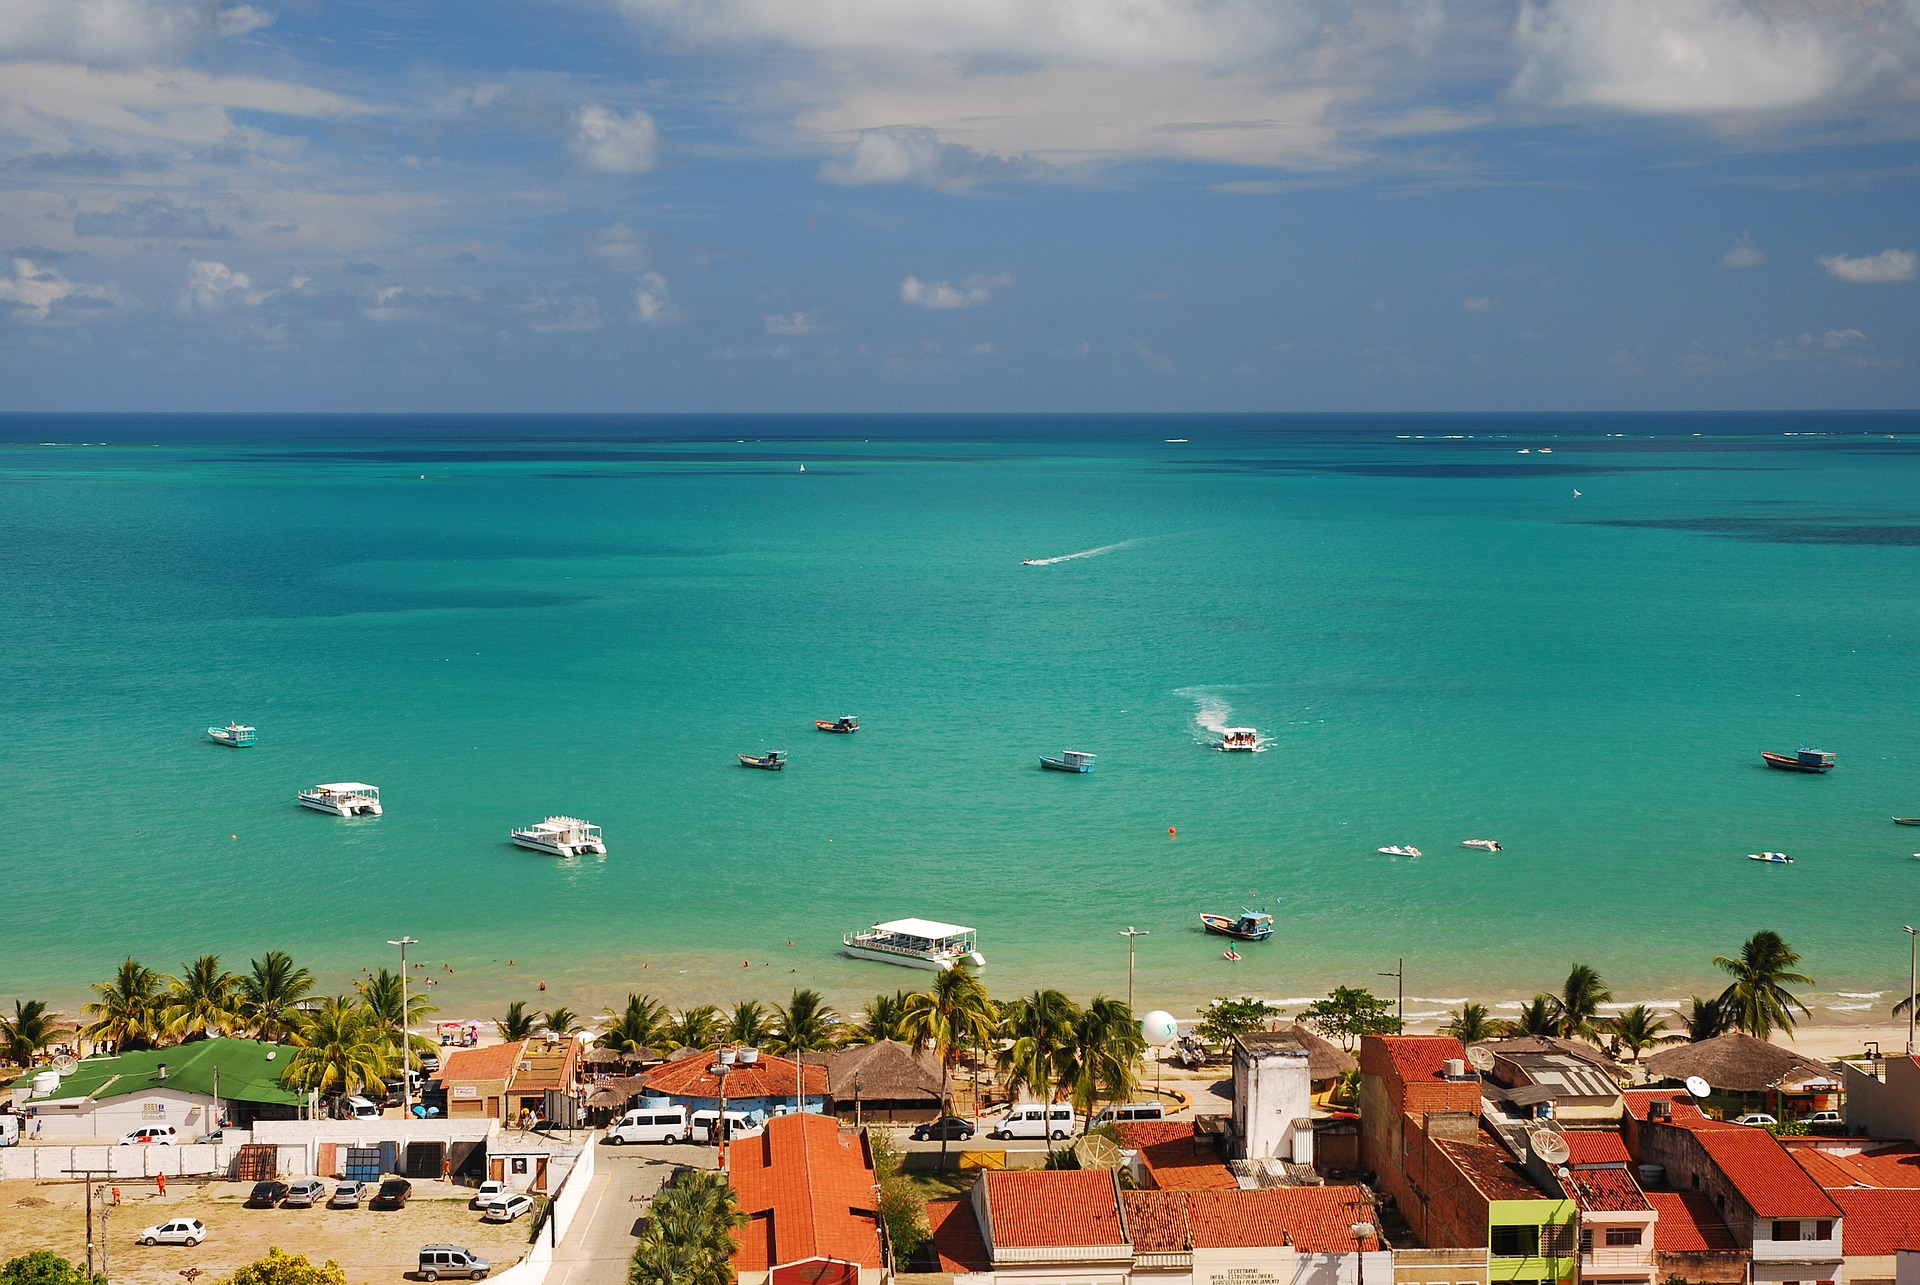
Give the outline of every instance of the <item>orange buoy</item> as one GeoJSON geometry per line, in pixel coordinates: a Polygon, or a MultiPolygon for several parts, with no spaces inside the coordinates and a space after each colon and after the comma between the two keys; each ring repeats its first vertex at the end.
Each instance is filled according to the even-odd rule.
{"type": "Polygon", "coordinates": [[[1177,837],[1177,828],[1169,825],[1168,830],[1170,838],[1177,837]]]}

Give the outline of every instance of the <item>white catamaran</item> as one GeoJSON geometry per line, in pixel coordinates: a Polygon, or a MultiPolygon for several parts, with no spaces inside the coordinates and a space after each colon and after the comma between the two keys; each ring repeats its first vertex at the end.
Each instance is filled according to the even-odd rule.
{"type": "Polygon", "coordinates": [[[607,854],[600,827],[576,818],[564,816],[550,816],[538,824],[510,831],[512,842],[518,846],[563,857],[571,857],[582,853],[607,854]]]}
{"type": "Polygon", "coordinates": [[[849,956],[944,972],[962,962],[978,970],[985,967],[984,955],[976,948],[976,934],[973,928],[914,918],[876,923],[867,931],[846,934],[843,939],[844,952],[849,956]]]}
{"type": "Polygon", "coordinates": [[[319,785],[299,792],[298,801],[302,806],[344,817],[363,815],[382,816],[378,787],[362,783],[350,782],[319,785]]]}

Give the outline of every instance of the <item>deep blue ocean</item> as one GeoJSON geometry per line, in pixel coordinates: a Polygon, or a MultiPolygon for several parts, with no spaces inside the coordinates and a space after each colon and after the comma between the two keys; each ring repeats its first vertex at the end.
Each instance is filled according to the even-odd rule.
{"type": "Polygon", "coordinates": [[[926,976],[838,955],[843,931],[913,914],[978,927],[992,989],[1125,993],[1128,925],[1139,926],[1139,1003],[1184,1011],[1218,993],[1300,1000],[1341,982],[1389,992],[1404,957],[1411,1015],[1473,998],[1512,1004],[1590,962],[1623,1001],[1718,992],[1710,958],[1771,927],[1801,950],[1821,1017],[1882,1017],[1906,980],[1906,924],[1920,913],[1920,833],[1889,818],[1920,813],[1920,414],[1695,416],[574,417],[0,416],[0,713],[6,729],[0,812],[0,998],[42,996],[70,1009],[127,954],[166,971],[205,951],[234,966],[284,947],[339,991],[409,932],[444,1014],[486,1017],[511,997],[593,1011],[632,990],[724,1004],[817,984],[842,1008],[926,976]],[[507,830],[559,811],[604,825],[609,856],[567,862],[511,847],[507,830]],[[296,807],[299,787],[342,779],[378,784],[387,814],[346,822],[296,807]],[[1279,931],[1231,964],[1198,913],[1270,911],[1279,931]],[[1765,770],[1759,750],[1836,752],[1826,777],[1765,770]],[[1257,726],[1266,752],[1227,756],[1207,746],[1212,727],[1257,726]],[[1038,757],[1067,747],[1099,754],[1089,777],[1039,771],[1038,757]],[[257,749],[213,747],[203,729],[235,718],[260,728],[257,749]],[[741,770],[738,751],[789,750],[785,773],[741,770]],[[812,719],[859,714],[858,736],[822,736],[812,719]],[[1746,860],[1769,848],[1795,856],[1786,868],[1746,860]]]}

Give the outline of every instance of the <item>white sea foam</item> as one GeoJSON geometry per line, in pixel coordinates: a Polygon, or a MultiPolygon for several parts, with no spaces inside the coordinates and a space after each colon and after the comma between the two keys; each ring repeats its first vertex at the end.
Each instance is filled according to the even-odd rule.
{"type": "MultiPolygon", "coordinates": [[[[1196,705],[1195,722],[1201,733],[1211,734],[1195,736],[1199,743],[1214,744],[1213,738],[1220,736],[1231,726],[1232,707],[1221,688],[1194,686],[1174,690],[1174,695],[1193,701],[1196,705]]],[[[1270,741],[1268,737],[1256,735],[1255,752],[1264,752],[1270,741]]]]}
{"type": "Polygon", "coordinates": [[[1886,992],[1880,991],[1872,992],[1836,992],[1841,998],[1850,999],[1872,1000],[1882,998],[1886,992]]]}
{"type": "Polygon", "coordinates": [[[1409,1012],[1406,1016],[1408,1021],[1419,1021],[1450,1017],[1450,1013],[1446,1011],[1422,1011],[1418,1012],[1409,1012]]]}
{"type": "Polygon", "coordinates": [[[1859,1003],[1855,1004],[1831,1004],[1823,1006],[1827,1011],[1840,1012],[1847,1012],[1864,1011],[1872,1009],[1874,1005],[1867,1003],[1859,1003]]]}
{"type": "Polygon", "coordinates": [[[1113,544],[1051,557],[1027,560],[1026,565],[1035,566],[1043,566],[1098,556],[1125,548],[1140,542],[1139,539],[1130,539],[1113,544]]]}
{"type": "Polygon", "coordinates": [[[1505,1011],[1517,1011],[1526,1007],[1526,1004],[1520,1001],[1507,1001],[1497,1003],[1493,1006],[1495,1009],[1505,1011]]]}
{"type": "Polygon", "coordinates": [[[1458,1005],[1469,1002],[1468,997],[1451,998],[1408,996],[1408,1002],[1429,1004],[1458,1005]]]}
{"type": "Polygon", "coordinates": [[[1686,1002],[1679,999],[1662,998],[1628,1001],[1615,1001],[1603,1003],[1598,1006],[1603,1009],[1624,1011],[1642,1004],[1650,1010],[1681,1009],[1686,1002]]]}

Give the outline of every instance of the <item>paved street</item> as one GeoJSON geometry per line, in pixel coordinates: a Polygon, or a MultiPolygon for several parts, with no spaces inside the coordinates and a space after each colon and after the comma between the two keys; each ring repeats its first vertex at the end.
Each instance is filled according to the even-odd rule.
{"type": "Polygon", "coordinates": [[[611,1147],[598,1142],[597,1172],[576,1218],[557,1251],[548,1279],[549,1285],[626,1285],[628,1265],[647,1205],[676,1168],[683,1166],[713,1167],[715,1149],[692,1145],[611,1147]]]}

